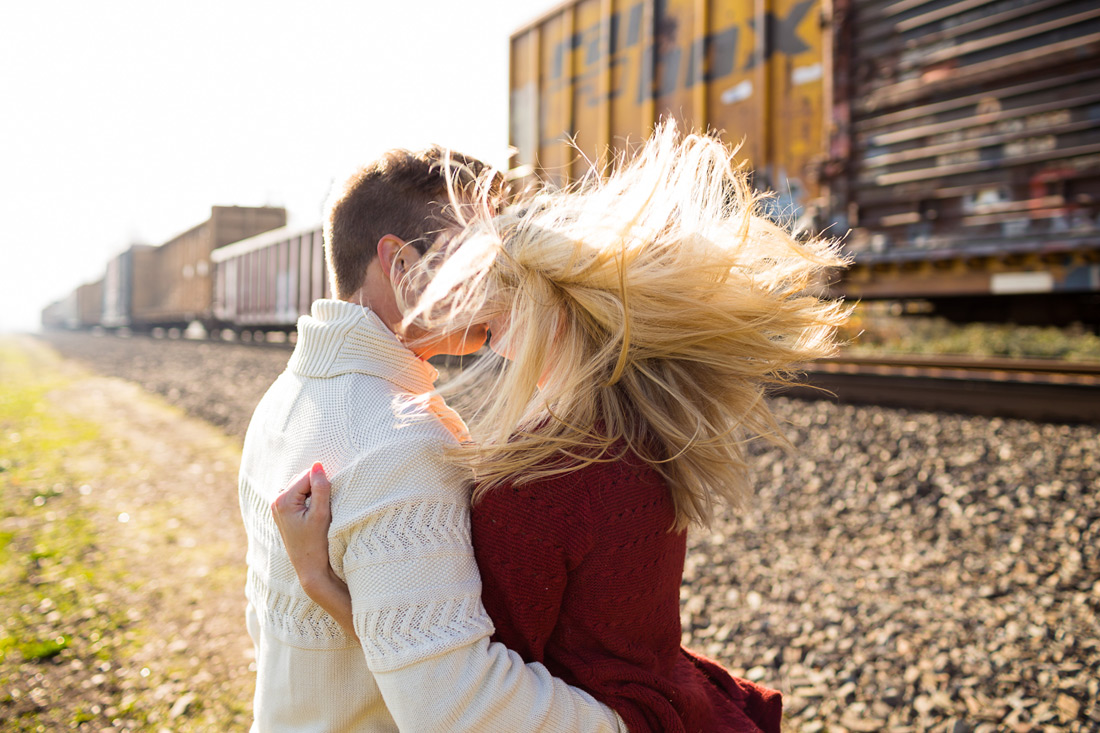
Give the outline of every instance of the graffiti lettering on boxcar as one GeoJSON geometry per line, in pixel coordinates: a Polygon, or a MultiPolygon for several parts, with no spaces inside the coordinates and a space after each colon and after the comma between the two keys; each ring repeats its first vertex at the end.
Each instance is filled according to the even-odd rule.
{"type": "Polygon", "coordinates": [[[689,56],[689,63],[686,79],[686,87],[690,88],[701,82],[707,82],[727,76],[734,71],[739,32],[737,25],[695,41],[692,52],[689,56]]]}
{"type": "MultiPolygon", "coordinates": [[[[811,49],[797,33],[797,28],[809,11],[813,0],[806,0],[793,6],[785,18],[779,17],[768,10],[765,14],[765,47],[764,60],[766,61],[776,52],[787,55],[796,55],[811,49]]],[[[755,66],[757,58],[754,53],[749,59],[744,69],[749,70],[755,66]]],[[[752,18],[747,23],[756,31],[756,19],[752,18]]]]}
{"type": "MultiPolygon", "coordinates": [[[[739,56],[746,56],[740,67],[743,72],[753,69],[761,59],[753,46],[742,52],[743,24],[754,36],[758,31],[758,19],[749,17],[741,24],[733,24],[698,38],[681,40],[681,21],[668,10],[667,0],[658,0],[654,3],[653,38],[634,70],[627,51],[644,43],[644,4],[640,3],[611,15],[606,26],[598,22],[577,30],[554,47],[544,93],[549,96],[572,90],[579,106],[596,107],[632,89],[637,103],[726,77],[738,69],[739,56]],[[610,72],[610,84],[606,90],[600,91],[604,60],[610,72]]],[[[763,60],[768,61],[775,53],[795,56],[812,48],[798,33],[798,27],[810,12],[816,0],[804,0],[792,6],[785,17],[766,12],[762,23],[764,31],[763,60]]],[[[551,133],[552,105],[543,104],[543,145],[555,142],[558,138],[551,133]]]]}

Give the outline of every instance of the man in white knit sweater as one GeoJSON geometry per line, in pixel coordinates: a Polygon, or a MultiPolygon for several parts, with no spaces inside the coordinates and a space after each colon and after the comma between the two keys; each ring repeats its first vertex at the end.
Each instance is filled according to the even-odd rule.
{"type": "MultiPolygon", "coordinates": [[[[298,325],[298,341],[287,367],[258,405],[246,436],[239,483],[241,508],[248,536],[247,626],[256,648],[257,680],[253,731],[626,731],[612,710],[489,639],[494,629],[480,601],[480,578],[470,542],[468,477],[442,459],[445,448],[462,428],[460,419],[439,400],[415,400],[432,389],[437,373],[425,360],[435,353],[468,353],[484,343],[485,331],[454,337],[396,333],[402,316],[395,291],[436,232],[448,226],[442,152],[434,148],[415,154],[394,150],[353,176],[327,205],[325,230],[326,254],[337,299],[317,301],[298,325]],[[330,562],[351,593],[354,636],[308,598],[287,556],[270,507],[283,488],[315,460],[321,463],[332,480],[330,562]]],[[[477,173],[481,164],[456,156],[459,180],[477,173]]]]}

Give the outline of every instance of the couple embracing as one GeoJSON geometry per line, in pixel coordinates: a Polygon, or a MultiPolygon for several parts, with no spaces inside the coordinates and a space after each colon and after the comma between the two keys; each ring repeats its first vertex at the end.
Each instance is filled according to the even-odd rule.
{"type": "Polygon", "coordinates": [[[800,241],[756,212],[754,197],[724,146],[710,137],[680,135],[663,125],[632,161],[567,191],[537,191],[506,202],[501,181],[476,160],[435,148],[416,153],[392,151],[351,177],[326,206],[325,248],[335,299],[318,301],[298,325],[298,341],[287,367],[258,405],[247,433],[240,476],[240,503],[248,535],[247,624],[256,649],[255,731],[779,731],[780,694],[734,677],[716,663],[680,647],[679,593],[689,524],[707,525],[718,502],[744,508],[750,494],[745,442],[754,435],[784,441],[763,397],[765,386],[785,380],[798,364],[829,353],[845,308],[806,293],[817,273],[840,262],[832,244],[800,241]],[[430,356],[477,352],[488,338],[490,350],[448,385],[464,406],[467,425],[435,389],[430,356]]]}

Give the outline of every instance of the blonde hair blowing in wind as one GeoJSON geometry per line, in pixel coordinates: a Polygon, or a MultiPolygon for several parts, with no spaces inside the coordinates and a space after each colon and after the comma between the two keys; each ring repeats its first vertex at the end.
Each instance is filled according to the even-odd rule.
{"type": "Polygon", "coordinates": [[[850,310],[839,302],[822,300],[809,292],[823,271],[844,264],[834,243],[821,240],[802,242],[758,212],[759,198],[731,163],[731,151],[715,138],[697,135],[680,136],[672,123],[662,124],[631,162],[618,165],[605,179],[595,171],[570,190],[541,190],[523,197],[496,217],[487,205],[436,257],[424,260],[432,272],[430,283],[406,320],[456,329],[473,322],[505,323],[509,360],[484,358],[442,389],[469,410],[472,441],[457,448],[456,459],[471,468],[478,480],[473,500],[505,482],[522,483],[570,471],[592,462],[617,460],[629,451],[651,465],[666,479],[677,511],[676,528],[710,523],[716,499],[743,508],[752,490],[744,446],[754,435],[787,445],[763,395],[768,385],[790,382],[801,363],[832,354],[835,332],[850,310]]]}

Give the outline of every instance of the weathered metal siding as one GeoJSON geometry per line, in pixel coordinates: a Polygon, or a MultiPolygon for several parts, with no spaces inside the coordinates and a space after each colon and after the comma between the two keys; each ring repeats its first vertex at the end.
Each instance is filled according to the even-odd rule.
{"type": "Polygon", "coordinates": [[[146,315],[151,325],[185,325],[191,321],[203,317],[212,297],[204,286],[200,263],[206,260],[212,250],[211,224],[209,220],[160,245],[157,251],[156,283],[157,299],[146,315]]]}
{"type": "Polygon", "coordinates": [[[302,230],[279,229],[223,247],[213,255],[216,273],[216,287],[215,314],[222,323],[242,328],[265,329],[292,329],[301,315],[308,314],[314,300],[328,296],[321,227],[302,230]]]}
{"type": "Polygon", "coordinates": [[[837,39],[850,40],[850,56],[836,68],[840,86],[847,88],[850,124],[837,148],[850,148],[849,158],[835,160],[833,212],[842,229],[854,228],[847,245],[859,254],[846,291],[855,295],[968,294],[1100,290],[1097,254],[1100,249],[1100,6],[1092,0],[1003,0],[999,2],[862,0],[846,7],[837,39]]]}
{"type": "Polygon", "coordinates": [[[213,245],[214,249],[239,241],[257,234],[285,226],[287,221],[285,208],[277,207],[212,206],[211,220],[214,226],[213,236],[214,240],[213,245]]]}
{"type": "Polygon", "coordinates": [[[103,309],[103,278],[94,282],[81,285],[76,289],[77,303],[77,326],[84,328],[100,325],[103,309]]]}
{"type": "Polygon", "coordinates": [[[111,328],[131,326],[135,301],[139,311],[148,310],[152,302],[153,289],[151,279],[151,269],[155,248],[148,245],[134,245],[109,261],[104,278],[104,288],[102,326],[111,328]]]}
{"type": "Polygon", "coordinates": [[[160,295],[159,286],[159,265],[158,248],[146,245],[131,248],[132,268],[130,307],[130,327],[141,327],[149,321],[146,316],[156,304],[160,295]]]}
{"type": "Polygon", "coordinates": [[[559,185],[584,174],[590,161],[607,161],[607,150],[621,151],[647,137],[657,119],[673,116],[683,129],[716,129],[732,144],[744,143],[739,154],[754,167],[760,186],[777,190],[781,207],[802,206],[819,193],[815,174],[824,153],[825,45],[822,38],[822,0],[580,0],[562,7],[512,36],[511,141],[517,151],[513,166],[525,172],[528,166],[559,185]],[[569,144],[574,138],[582,156],[569,144]]]}

